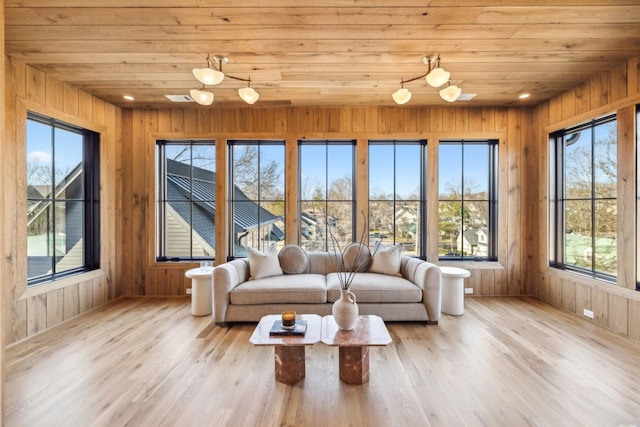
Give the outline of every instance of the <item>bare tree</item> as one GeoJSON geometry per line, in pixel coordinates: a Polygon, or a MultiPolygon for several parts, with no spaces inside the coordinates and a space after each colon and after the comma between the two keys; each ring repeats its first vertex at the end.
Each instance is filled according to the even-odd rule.
{"type": "Polygon", "coordinates": [[[258,146],[254,145],[234,146],[233,171],[234,184],[238,186],[250,199],[257,200],[258,198],[266,200],[281,200],[285,197],[282,191],[282,185],[283,171],[280,164],[273,160],[266,162],[259,162],[259,157],[258,146]]]}

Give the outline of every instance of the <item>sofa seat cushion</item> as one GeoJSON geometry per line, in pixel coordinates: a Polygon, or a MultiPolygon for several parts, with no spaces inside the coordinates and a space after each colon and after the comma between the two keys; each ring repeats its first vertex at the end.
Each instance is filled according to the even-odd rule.
{"type": "Polygon", "coordinates": [[[302,274],[298,275],[289,275],[273,276],[244,282],[232,289],[230,293],[230,300],[231,304],[243,305],[262,304],[305,303],[326,303],[326,276],[319,274],[302,274]]]}
{"type": "MultiPolygon", "coordinates": [[[[401,277],[387,275],[374,273],[357,273],[351,285],[350,290],[355,294],[358,303],[391,303],[422,302],[422,289],[418,286],[410,281],[401,277]]],[[[338,277],[338,273],[331,273],[327,275],[327,296],[328,302],[335,302],[340,296],[340,282],[338,277]]]]}

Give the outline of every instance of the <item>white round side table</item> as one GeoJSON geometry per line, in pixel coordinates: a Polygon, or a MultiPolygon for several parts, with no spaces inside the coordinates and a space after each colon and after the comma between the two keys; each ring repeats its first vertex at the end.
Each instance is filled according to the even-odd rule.
{"type": "Polygon", "coordinates": [[[441,310],[443,314],[458,315],[462,315],[464,312],[464,279],[470,276],[470,271],[461,268],[442,266],[440,269],[442,273],[442,301],[441,310]]]}
{"type": "Polygon", "coordinates": [[[192,304],[191,311],[192,315],[197,316],[203,316],[212,314],[212,298],[213,276],[213,267],[200,267],[188,270],[185,274],[186,277],[192,279],[192,291],[191,300],[192,304]]]}

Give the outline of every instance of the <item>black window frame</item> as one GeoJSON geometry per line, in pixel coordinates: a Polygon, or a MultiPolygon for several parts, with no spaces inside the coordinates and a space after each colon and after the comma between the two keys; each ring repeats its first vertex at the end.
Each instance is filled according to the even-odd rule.
{"type": "MultiPolygon", "coordinates": [[[[591,135],[592,169],[593,167],[593,154],[595,143],[595,133],[593,129],[597,126],[618,120],[616,113],[605,115],[575,126],[559,130],[549,135],[549,163],[550,167],[549,182],[549,267],[580,274],[609,283],[615,284],[617,280],[617,275],[606,274],[595,270],[596,257],[592,255],[592,263],[591,270],[566,263],[565,258],[565,229],[566,223],[565,212],[567,200],[574,200],[566,197],[565,166],[565,145],[564,137],[569,134],[573,134],[588,129],[592,130],[591,135]]],[[[592,226],[595,222],[595,212],[594,205],[597,200],[617,200],[617,193],[615,199],[609,198],[596,198],[594,194],[595,180],[591,180],[591,196],[590,200],[592,205],[591,216],[592,226]]],[[[595,233],[592,228],[592,248],[595,248],[595,233]]]]}
{"type": "MultiPolygon", "coordinates": [[[[461,184],[464,185],[464,178],[465,172],[464,165],[465,161],[464,150],[465,145],[485,145],[489,147],[488,163],[488,208],[487,229],[488,235],[487,256],[466,256],[461,253],[460,255],[450,255],[438,256],[438,261],[455,261],[494,262],[498,260],[498,245],[499,185],[499,139],[445,139],[438,142],[439,146],[446,145],[462,145],[461,172],[461,184]]],[[[462,192],[461,206],[461,210],[464,210],[464,192],[462,192]]],[[[438,189],[438,203],[443,201],[440,196],[438,189]]],[[[440,168],[440,161],[437,167],[440,168]]],[[[446,198],[444,201],[451,200],[446,198]]]]}
{"type": "MultiPolygon", "coordinates": [[[[52,152],[54,157],[52,171],[52,182],[55,182],[55,128],[82,135],[83,154],[82,159],[84,197],[78,200],[83,204],[83,266],[56,272],[56,257],[51,257],[52,263],[50,274],[43,274],[27,278],[27,286],[32,287],[71,276],[95,270],[100,269],[100,133],[28,110],[27,115],[27,121],[33,121],[51,127],[51,134],[52,152]]],[[[47,198],[30,198],[27,194],[27,204],[31,201],[43,201],[48,200],[54,207],[58,203],[64,203],[68,199],[55,197],[47,198]]],[[[52,233],[55,248],[55,221],[52,222],[52,233]]]]}
{"type": "MultiPolygon", "coordinates": [[[[228,197],[228,241],[229,253],[227,257],[228,261],[238,258],[243,258],[249,255],[238,256],[235,252],[235,221],[234,212],[235,214],[236,193],[234,188],[235,184],[234,175],[234,158],[233,156],[234,152],[233,147],[245,145],[258,147],[258,168],[257,175],[260,180],[260,155],[261,157],[260,147],[265,146],[282,146],[284,155],[283,162],[283,178],[286,171],[286,141],[283,139],[258,139],[254,140],[246,139],[235,139],[227,141],[229,162],[228,197]]],[[[262,201],[269,202],[281,202],[284,206],[284,211],[286,214],[286,178],[283,183],[283,196],[282,200],[262,199],[260,190],[261,186],[257,185],[258,191],[258,200],[248,199],[260,205],[262,201]]],[[[259,245],[256,249],[262,251],[266,250],[264,246],[259,245]]],[[[260,223],[260,218],[261,210],[258,208],[258,223],[260,223]]],[[[238,202],[244,202],[247,200],[238,200],[238,202]]],[[[285,219],[283,215],[282,222],[284,223],[285,219]]]]}
{"type": "MultiPolygon", "coordinates": [[[[155,260],[160,263],[171,262],[184,262],[215,261],[216,256],[193,256],[193,244],[190,245],[190,256],[184,256],[166,255],[166,236],[164,227],[165,223],[166,208],[165,203],[171,201],[167,198],[166,179],[167,172],[166,169],[166,147],[173,145],[188,145],[192,147],[197,146],[208,146],[212,148],[214,155],[214,163],[216,152],[216,141],[211,139],[203,140],[187,139],[183,140],[177,139],[156,140],[156,242],[156,253],[155,260]]],[[[195,204],[210,203],[215,206],[216,193],[214,184],[212,199],[206,200],[193,200],[193,191],[190,191],[190,198],[189,202],[190,210],[190,237],[193,233],[193,208],[195,204]]],[[[191,150],[190,159],[190,187],[193,187],[193,150],[191,150]]]]}
{"type": "MultiPolygon", "coordinates": [[[[302,139],[298,140],[298,209],[299,214],[298,223],[298,242],[301,243],[303,238],[302,233],[302,220],[300,217],[302,214],[302,206],[304,202],[308,202],[313,200],[302,199],[302,152],[301,147],[314,145],[327,147],[325,151],[325,165],[329,165],[329,146],[350,146],[352,150],[351,200],[329,200],[327,197],[324,201],[325,205],[325,212],[328,212],[329,202],[350,202],[352,206],[351,222],[352,226],[351,241],[356,242],[357,224],[356,220],[357,216],[357,197],[356,166],[356,153],[357,139],[342,139],[302,139]]],[[[325,238],[324,251],[329,251],[329,249],[338,249],[331,244],[329,233],[326,233],[325,238]]],[[[325,189],[329,191],[329,174],[325,172],[325,189]]]]}
{"type": "MultiPolygon", "coordinates": [[[[396,147],[400,145],[418,145],[420,149],[420,167],[419,198],[418,202],[420,223],[419,228],[419,244],[416,250],[417,254],[415,258],[426,260],[427,243],[427,210],[426,206],[427,196],[427,139],[393,139],[389,140],[379,139],[374,139],[368,141],[369,155],[370,158],[371,146],[393,146],[394,156],[393,162],[394,168],[394,181],[393,186],[394,190],[393,199],[389,200],[380,200],[371,198],[371,189],[369,188],[368,200],[369,208],[369,224],[370,220],[371,202],[393,202],[394,212],[399,201],[403,201],[396,198],[396,161],[396,147]]],[[[395,231],[396,227],[396,219],[394,214],[393,226],[395,231]]],[[[369,176],[371,176],[371,166],[369,163],[369,176]]],[[[394,231],[394,236],[393,244],[396,244],[394,231]]]]}

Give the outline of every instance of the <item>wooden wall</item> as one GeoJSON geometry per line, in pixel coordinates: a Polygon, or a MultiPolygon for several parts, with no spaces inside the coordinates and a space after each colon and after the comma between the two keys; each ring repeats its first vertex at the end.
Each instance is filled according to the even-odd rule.
{"type": "MultiPolygon", "coordinates": [[[[214,107],[164,110],[123,110],[122,229],[121,283],[123,295],[182,295],[191,284],[183,275],[193,264],[155,262],[155,185],[155,140],[162,139],[206,138],[217,140],[217,199],[216,224],[226,224],[226,198],[224,194],[226,186],[226,140],[239,138],[256,139],[284,139],[286,143],[286,234],[288,243],[297,243],[297,141],[301,139],[324,138],[349,138],[357,140],[357,209],[367,211],[368,174],[367,145],[369,139],[393,139],[422,138],[428,140],[428,180],[431,194],[437,194],[437,140],[447,138],[494,138],[500,141],[500,167],[499,262],[481,263],[461,263],[473,273],[467,282],[476,295],[517,295],[528,294],[523,268],[527,263],[528,252],[525,245],[532,242],[535,232],[522,228],[525,203],[523,193],[527,187],[524,164],[531,161],[526,142],[534,134],[530,122],[533,110],[522,108],[409,107],[372,107],[352,108],[253,107],[233,109],[219,109],[214,107]]],[[[428,200],[428,260],[437,260],[437,197],[428,200]]],[[[227,242],[225,227],[218,227],[216,238],[217,263],[224,262],[227,242]]]]}
{"type": "MultiPolygon", "coordinates": [[[[0,312],[0,425],[4,425],[5,379],[4,347],[5,337],[4,329],[5,321],[5,311],[3,308],[0,312]]],[[[0,239],[0,256],[2,257],[0,261],[0,287],[5,283],[4,276],[5,267],[9,264],[5,256],[6,252],[4,239],[0,239]]],[[[4,30],[0,34],[0,69],[4,70],[5,58],[5,53],[4,30]]],[[[0,195],[0,218],[3,218],[6,213],[5,192],[1,190],[0,195]]],[[[0,136],[4,135],[5,119],[4,108],[0,108],[0,136]]],[[[4,0],[0,0],[0,28],[4,29],[4,0]]],[[[0,102],[5,99],[5,82],[4,78],[0,78],[0,102]]],[[[0,308],[4,307],[5,299],[5,294],[4,289],[0,289],[0,308]]],[[[4,173],[0,173],[0,189],[6,188],[7,184],[4,177],[4,173]]],[[[0,227],[4,225],[4,222],[0,220],[0,227]]],[[[0,154],[0,159],[2,159],[2,154],[0,154]]]]}
{"type": "Polygon", "coordinates": [[[2,186],[4,200],[2,221],[3,267],[0,271],[5,299],[3,303],[5,340],[7,344],[26,338],[68,319],[102,304],[116,296],[116,272],[117,234],[120,221],[116,221],[115,207],[120,200],[118,171],[120,159],[120,110],[113,106],[78,89],[63,83],[18,61],[5,58],[4,64],[5,92],[5,126],[0,157],[4,182],[2,186]],[[33,111],[93,130],[101,134],[101,269],[96,271],[27,289],[26,224],[26,160],[25,125],[27,111],[33,111]]]}
{"type": "Polygon", "coordinates": [[[532,260],[527,269],[530,280],[529,288],[534,295],[547,302],[582,317],[584,308],[592,310],[595,316],[593,321],[620,334],[640,340],[640,292],[635,290],[637,277],[636,213],[636,149],[636,105],[640,103],[640,59],[636,58],[617,68],[597,76],[569,91],[538,106],[534,111],[535,136],[528,141],[525,148],[536,161],[527,164],[530,186],[527,190],[526,228],[538,231],[530,248],[532,260]],[[548,267],[548,173],[548,133],[565,128],[613,112],[618,114],[618,261],[617,284],[610,284],[548,267]]]}

